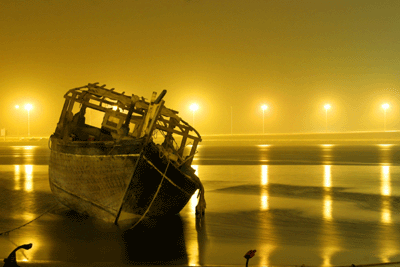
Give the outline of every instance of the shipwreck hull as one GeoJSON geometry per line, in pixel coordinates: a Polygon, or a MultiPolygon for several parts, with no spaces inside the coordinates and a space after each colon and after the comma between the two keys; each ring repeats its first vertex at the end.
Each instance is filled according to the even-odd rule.
{"type": "Polygon", "coordinates": [[[160,157],[161,153],[154,143],[148,143],[145,147],[140,141],[124,143],[117,145],[113,142],[62,142],[56,138],[52,138],[49,171],[50,188],[60,202],[66,206],[78,212],[102,219],[106,221],[114,221],[122,204],[122,212],[138,217],[147,216],[161,216],[178,213],[187,203],[198,187],[188,174],[183,173],[166,158],[160,157]]]}
{"type": "Polygon", "coordinates": [[[195,210],[201,215],[205,210],[204,188],[191,165],[201,138],[200,134],[191,126],[178,116],[178,112],[164,106],[165,89],[158,96],[155,91],[149,100],[133,94],[127,95],[94,83],[68,90],[64,96],[65,100],[57,126],[50,138],[49,180],[51,189],[57,199],[72,210],[118,224],[121,220],[128,223],[130,219],[140,220],[147,217],[172,215],[180,212],[198,188],[199,190],[199,203],[195,210]]]}
{"type": "Polygon", "coordinates": [[[149,216],[161,216],[179,213],[187,203],[198,188],[196,184],[189,175],[184,173],[165,157],[160,157],[161,153],[153,142],[145,146],[141,155],[138,159],[136,170],[128,187],[126,197],[123,206],[123,210],[130,213],[149,216]]]}

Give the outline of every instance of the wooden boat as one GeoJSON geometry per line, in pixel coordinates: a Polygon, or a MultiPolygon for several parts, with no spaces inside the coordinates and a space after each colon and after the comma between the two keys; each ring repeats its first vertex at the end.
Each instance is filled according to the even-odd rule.
{"type": "Polygon", "coordinates": [[[65,101],[60,118],[55,131],[50,138],[51,153],[49,167],[49,181],[52,192],[61,203],[75,211],[107,221],[113,221],[117,224],[121,217],[142,219],[146,217],[170,215],[179,213],[198,189],[199,202],[196,208],[196,213],[201,216],[205,210],[204,189],[191,164],[201,137],[195,129],[178,116],[178,112],[165,107],[163,98],[166,93],[165,89],[159,96],[154,91],[150,101],[135,95],[129,96],[101,86],[96,83],[69,90],[64,96],[65,101]]]}

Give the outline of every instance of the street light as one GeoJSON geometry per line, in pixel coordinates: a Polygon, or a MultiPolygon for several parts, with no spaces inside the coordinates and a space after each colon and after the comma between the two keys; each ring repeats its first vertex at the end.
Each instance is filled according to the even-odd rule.
{"type": "Polygon", "coordinates": [[[264,105],[261,106],[261,108],[263,112],[263,135],[264,133],[264,112],[268,107],[268,106],[264,104],[264,105]]]}
{"type": "Polygon", "coordinates": [[[384,131],[386,131],[386,110],[390,107],[388,103],[386,103],[382,105],[382,107],[384,110],[384,131]]]}
{"type": "Polygon", "coordinates": [[[193,114],[193,127],[194,125],[194,119],[195,111],[197,111],[199,107],[196,103],[194,103],[190,105],[190,109],[192,110],[193,114]]]}
{"type": "Polygon", "coordinates": [[[26,104],[25,107],[26,111],[27,109],[28,115],[28,137],[30,137],[30,110],[34,107],[30,104],[26,104]]]}
{"type": "MultiPolygon", "coordinates": [[[[17,136],[19,140],[19,135],[20,127],[19,122],[20,118],[18,118],[18,122],[17,133],[18,133],[17,136]]],[[[19,109],[19,105],[17,105],[14,107],[18,110],[19,109]]]]}
{"type": "Polygon", "coordinates": [[[327,115],[328,109],[332,108],[331,107],[331,105],[329,104],[325,104],[324,106],[326,113],[326,132],[328,132],[327,123],[327,115]]]}
{"type": "Polygon", "coordinates": [[[232,113],[233,113],[232,109],[233,109],[231,105],[231,136],[233,132],[232,128],[233,122],[233,117],[232,113]]]}

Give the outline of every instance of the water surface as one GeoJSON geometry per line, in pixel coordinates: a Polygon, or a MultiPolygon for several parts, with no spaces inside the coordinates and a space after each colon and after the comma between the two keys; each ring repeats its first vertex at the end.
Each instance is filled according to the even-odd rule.
{"type": "Polygon", "coordinates": [[[399,226],[400,181],[399,146],[392,145],[349,146],[331,145],[296,146],[253,145],[220,147],[212,146],[200,146],[194,162],[197,173],[205,185],[207,206],[206,214],[200,225],[195,219],[194,209],[197,202],[195,196],[178,216],[154,220],[146,220],[131,231],[124,231],[113,225],[105,224],[95,219],[83,216],[67,209],[55,201],[48,186],[48,148],[39,146],[23,147],[25,146],[0,147],[0,187],[2,191],[0,198],[0,233],[18,227],[45,213],[42,217],[23,227],[0,237],[0,257],[5,258],[18,244],[33,243],[32,250],[17,253],[18,260],[35,261],[92,262],[113,262],[130,265],[135,264],[162,265],[166,264],[189,265],[241,265],[245,263],[244,254],[251,249],[257,249],[256,255],[251,261],[251,265],[345,265],[400,261],[399,226]],[[53,206],[50,212],[44,213],[53,206]]]}

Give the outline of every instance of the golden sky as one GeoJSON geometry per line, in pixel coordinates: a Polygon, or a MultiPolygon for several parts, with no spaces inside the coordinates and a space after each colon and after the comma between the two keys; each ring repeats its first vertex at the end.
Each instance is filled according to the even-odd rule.
{"type": "Polygon", "coordinates": [[[195,127],[203,134],[231,133],[231,113],[233,133],[262,133],[262,103],[270,106],[265,112],[265,131],[273,133],[320,132],[325,130],[326,115],[323,106],[329,102],[332,107],[328,114],[329,131],[383,130],[383,112],[381,105],[386,101],[392,106],[387,112],[387,129],[399,130],[400,96],[399,88],[400,48],[400,1],[394,0],[210,0],[128,0],[116,1],[94,0],[0,0],[0,93],[0,128],[7,128],[10,135],[15,135],[18,121],[22,132],[26,130],[26,112],[13,108],[31,101],[35,108],[31,112],[31,135],[49,135],[54,131],[62,106],[64,93],[69,89],[95,81],[121,92],[132,93],[149,98],[152,92],[167,89],[166,106],[178,110],[185,120],[192,122],[192,114],[188,106],[195,101],[201,106],[195,115],[195,127]]]}

